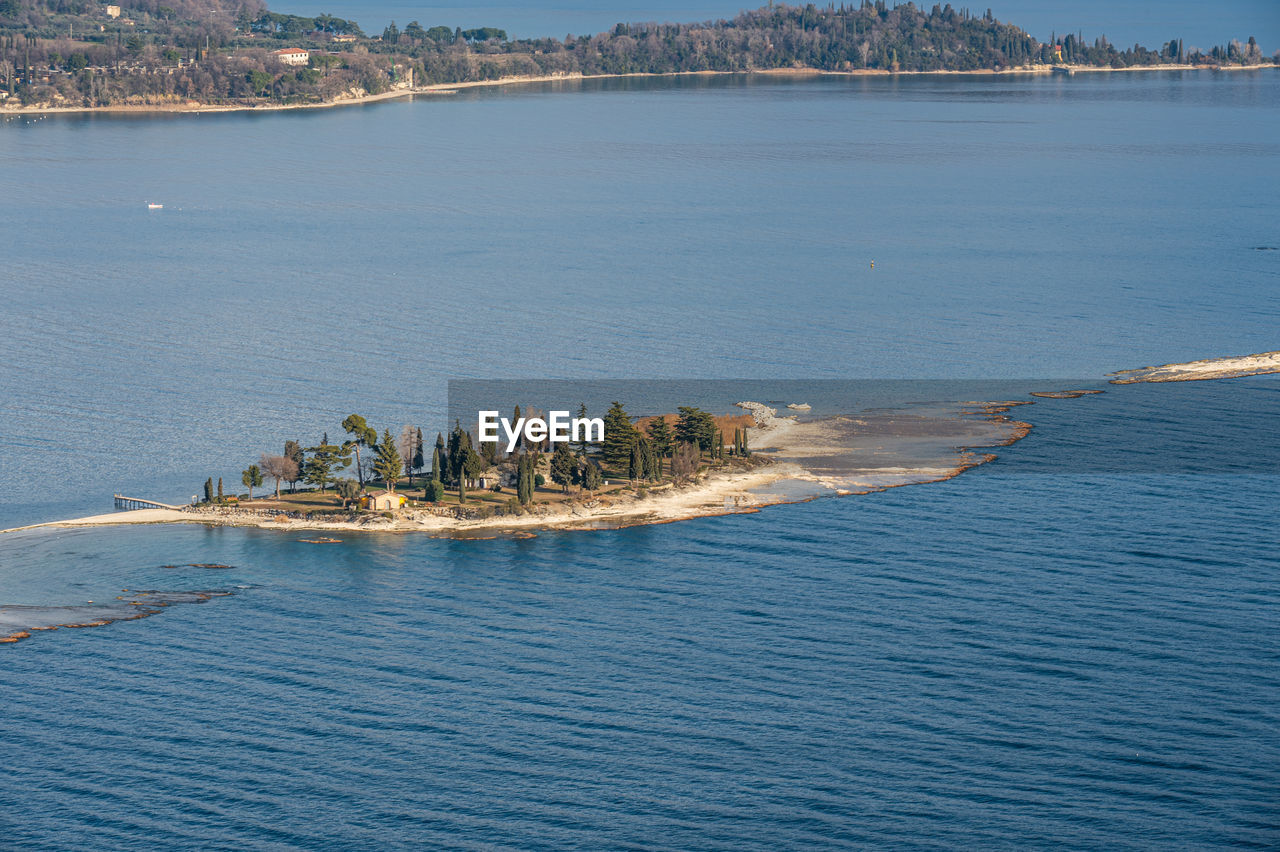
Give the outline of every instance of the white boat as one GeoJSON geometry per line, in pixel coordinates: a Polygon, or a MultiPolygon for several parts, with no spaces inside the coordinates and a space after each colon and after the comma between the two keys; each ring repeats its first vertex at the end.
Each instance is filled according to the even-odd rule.
{"type": "Polygon", "coordinates": [[[150,210],[154,210],[163,209],[163,204],[151,203],[149,202],[146,207],[150,210]]]}

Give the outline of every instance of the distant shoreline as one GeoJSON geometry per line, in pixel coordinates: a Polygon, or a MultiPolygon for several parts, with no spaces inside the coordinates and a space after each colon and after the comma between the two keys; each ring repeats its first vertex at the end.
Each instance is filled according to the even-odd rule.
{"type": "MultiPolygon", "coordinates": [[[[585,75],[578,73],[505,77],[490,80],[432,84],[425,86],[400,88],[381,93],[307,104],[260,104],[246,105],[204,104],[190,101],[168,104],[120,104],[96,107],[35,106],[12,108],[0,104],[0,116],[63,114],[111,114],[144,116],[150,114],[189,114],[309,110],[361,105],[421,95],[447,96],[463,89],[501,87],[553,82],[574,82],[587,80],[727,76],[794,77],[1043,76],[1052,75],[1055,65],[1036,65],[999,69],[900,71],[865,69],[838,71],[809,68],[786,68],[738,71],[695,71],[585,75]]],[[[1169,64],[1118,68],[1089,66],[1063,66],[1075,73],[1116,73],[1172,71],[1255,71],[1280,68],[1276,64],[1210,66],[1169,64]]]]}

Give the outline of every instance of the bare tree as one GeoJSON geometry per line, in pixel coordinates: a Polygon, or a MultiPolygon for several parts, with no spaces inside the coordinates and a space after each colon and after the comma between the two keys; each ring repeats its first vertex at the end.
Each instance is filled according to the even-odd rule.
{"type": "Polygon", "coordinates": [[[402,429],[397,440],[397,447],[404,466],[409,475],[411,486],[414,469],[413,463],[418,451],[417,436],[417,429],[411,425],[405,424],[402,429]]]}
{"type": "Polygon", "coordinates": [[[280,481],[296,481],[299,473],[297,462],[293,459],[286,456],[262,454],[259,465],[264,474],[275,479],[275,499],[280,500],[280,481]]]}
{"type": "Polygon", "coordinates": [[[701,455],[699,447],[695,444],[682,441],[674,451],[671,463],[671,471],[673,479],[677,482],[685,482],[697,471],[701,455]]]}

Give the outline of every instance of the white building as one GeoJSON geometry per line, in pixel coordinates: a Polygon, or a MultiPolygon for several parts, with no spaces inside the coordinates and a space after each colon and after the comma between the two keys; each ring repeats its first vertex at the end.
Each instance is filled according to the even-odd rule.
{"type": "Polygon", "coordinates": [[[297,48],[288,48],[274,51],[271,53],[282,64],[294,66],[303,66],[308,64],[309,60],[309,52],[303,49],[297,48]]]}

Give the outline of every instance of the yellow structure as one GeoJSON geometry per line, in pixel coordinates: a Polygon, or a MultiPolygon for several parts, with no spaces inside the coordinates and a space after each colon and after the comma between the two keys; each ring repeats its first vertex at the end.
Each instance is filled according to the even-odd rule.
{"type": "Polygon", "coordinates": [[[408,499],[403,495],[389,491],[385,491],[377,494],[365,495],[360,498],[360,504],[361,508],[373,511],[394,511],[404,506],[408,499]]]}

